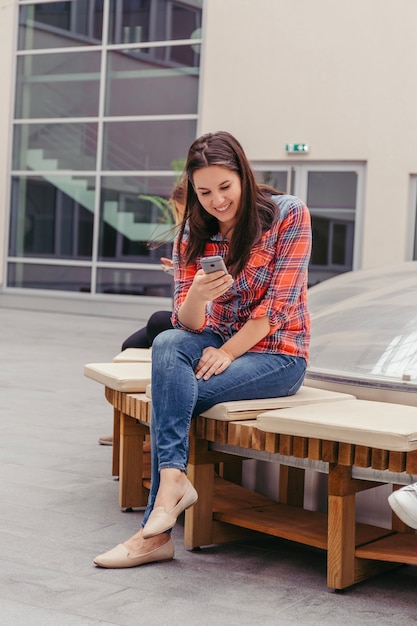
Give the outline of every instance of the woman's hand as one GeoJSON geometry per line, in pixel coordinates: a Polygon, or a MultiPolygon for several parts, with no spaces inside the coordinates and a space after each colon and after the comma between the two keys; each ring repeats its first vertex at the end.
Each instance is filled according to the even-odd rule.
{"type": "Polygon", "coordinates": [[[208,380],[213,375],[218,375],[227,369],[235,358],[223,348],[215,348],[210,346],[204,349],[198,365],[195,369],[196,377],[198,379],[204,378],[204,380],[208,380]]]}
{"type": "Polygon", "coordinates": [[[166,273],[173,274],[173,260],[165,257],[161,257],[160,259],[161,263],[161,269],[163,269],[166,273]]]}
{"type": "Polygon", "coordinates": [[[198,270],[194,276],[193,280],[184,301],[178,309],[178,319],[187,328],[193,330],[198,330],[204,326],[206,314],[206,304],[224,294],[233,285],[233,277],[220,271],[207,274],[202,270],[198,270]]]}
{"type": "Polygon", "coordinates": [[[221,271],[218,271],[207,274],[202,270],[198,270],[195,275],[191,288],[196,296],[200,299],[206,301],[212,301],[224,294],[233,284],[233,280],[232,276],[221,271]]]}

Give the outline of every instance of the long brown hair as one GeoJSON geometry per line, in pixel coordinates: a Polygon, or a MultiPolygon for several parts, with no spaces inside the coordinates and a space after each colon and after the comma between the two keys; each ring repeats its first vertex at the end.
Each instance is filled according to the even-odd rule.
{"type": "MultiPolygon", "coordinates": [[[[205,211],[199,201],[193,186],[193,177],[196,170],[215,165],[224,167],[237,173],[241,181],[241,202],[237,215],[237,220],[231,238],[226,264],[234,276],[243,269],[249,257],[251,247],[261,238],[262,232],[270,228],[279,211],[277,205],[271,198],[272,193],[278,195],[282,193],[268,186],[257,184],[252,169],[241,145],[232,135],[224,131],[208,133],[195,140],[189,150],[185,170],[188,181],[186,209],[179,234],[179,241],[183,237],[185,226],[189,224],[189,237],[183,252],[183,259],[187,264],[193,261],[199,256],[203,255],[206,243],[219,229],[218,220],[205,211]]],[[[178,252],[181,260],[182,252],[179,245],[178,252]]]]}
{"type": "Polygon", "coordinates": [[[178,204],[185,206],[186,202],[187,181],[185,177],[181,177],[173,189],[168,201],[172,209],[175,221],[176,227],[181,223],[183,219],[183,215],[178,208],[178,204]]]}

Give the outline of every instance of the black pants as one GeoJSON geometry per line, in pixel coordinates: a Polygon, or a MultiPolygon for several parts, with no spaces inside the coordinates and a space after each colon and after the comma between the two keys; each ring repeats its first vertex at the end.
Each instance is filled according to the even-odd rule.
{"type": "Polygon", "coordinates": [[[135,332],[124,341],[122,345],[122,351],[128,348],[150,348],[156,336],[165,330],[173,329],[171,322],[171,311],[158,311],[151,315],[145,327],[135,332]]]}

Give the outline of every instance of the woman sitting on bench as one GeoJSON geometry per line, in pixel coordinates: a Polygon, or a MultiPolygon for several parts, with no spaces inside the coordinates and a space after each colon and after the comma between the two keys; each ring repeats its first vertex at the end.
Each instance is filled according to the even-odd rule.
{"type": "Polygon", "coordinates": [[[173,329],[159,334],[153,342],[152,375],[151,456],[152,460],[151,490],[141,529],[126,542],[94,559],[96,565],[109,568],[124,568],[174,558],[174,548],[170,533],[180,513],[197,502],[198,495],[186,475],[188,458],[188,436],[191,419],[217,403],[231,401],[293,395],[301,386],[305,375],[310,335],[310,322],[307,307],[307,275],[311,246],[311,224],[308,209],[301,200],[256,183],[247,158],[239,142],[226,131],[201,136],[190,147],[186,165],[188,185],[184,219],[174,246],[175,291],[174,296],[173,329]],[[208,261],[208,270],[202,258],[214,256],[224,259],[226,271],[218,268],[215,258],[208,261]]]}

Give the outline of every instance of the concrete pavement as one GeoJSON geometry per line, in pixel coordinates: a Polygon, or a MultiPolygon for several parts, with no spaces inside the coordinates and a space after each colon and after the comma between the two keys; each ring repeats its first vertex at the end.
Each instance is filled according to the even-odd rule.
{"type": "Polygon", "coordinates": [[[84,363],[108,361],[119,351],[122,340],[140,326],[140,322],[118,318],[0,308],[1,373],[0,380],[0,626],[179,625],[227,626],[262,625],[392,625],[417,623],[416,598],[417,568],[405,567],[361,584],[339,595],[326,589],[326,558],[323,552],[268,537],[206,548],[200,551],[186,551],[182,544],[182,520],[175,526],[176,560],[127,570],[106,570],[93,567],[92,558],[129,537],[138,529],[143,512],[122,513],[117,504],[118,483],[111,477],[111,448],[97,445],[98,436],[112,433],[112,411],[101,386],[82,376],[84,363]]]}

